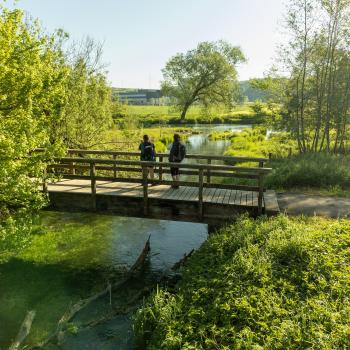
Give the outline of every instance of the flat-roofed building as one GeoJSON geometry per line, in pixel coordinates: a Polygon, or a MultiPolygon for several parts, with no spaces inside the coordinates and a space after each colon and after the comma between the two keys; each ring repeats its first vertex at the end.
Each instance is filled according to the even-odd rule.
{"type": "Polygon", "coordinates": [[[142,89],[138,89],[140,90],[129,90],[127,91],[123,90],[119,91],[117,90],[116,89],[115,94],[119,99],[122,103],[127,103],[131,105],[161,105],[162,94],[160,90],[142,89]]]}

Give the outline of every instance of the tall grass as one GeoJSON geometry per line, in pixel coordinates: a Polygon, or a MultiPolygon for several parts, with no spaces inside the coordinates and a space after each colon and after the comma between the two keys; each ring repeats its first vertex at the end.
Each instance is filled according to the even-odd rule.
{"type": "Polygon", "coordinates": [[[295,155],[290,158],[273,159],[269,164],[273,169],[266,180],[267,186],[273,188],[287,188],[305,187],[325,189],[331,189],[336,187],[340,190],[350,190],[350,156],[342,155],[336,155],[325,153],[312,153],[308,154],[301,154],[295,155]]]}
{"type": "Polygon", "coordinates": [[[149,349],[165,349],[169,350],[186,349],[282,349],[348,349],[350,345],[350,271],[348,267],[350,263],[350,220],[341,221],[302,217],[291,219],[282,215],[276,218],[254,220],[242,217],[236,223],[214,235],[193,255],[188,265],[183,271],[183,278],[175,294],[163,289],[158,289],[144,304],[135,317],[134,327],[140,346],[149,349]]]}
{"type": "Polygon", "coordinates": [[[220,139],[220,137],[229,138],[231,141],[231,145],[225,154],[232,156],[264,157],[269,157],[270,153],[275,157],[285,157],[290,153],[290,148],[294,154],[296,151],[296,144],[286,132],[282,132],[272,133],[268,135],[266,127],[256,127],[252,129],[246,129],[240,132],[233,132],[230,134],[224,133],[222,134],[214,133],[210,135],[210,139],[220,139]]]}

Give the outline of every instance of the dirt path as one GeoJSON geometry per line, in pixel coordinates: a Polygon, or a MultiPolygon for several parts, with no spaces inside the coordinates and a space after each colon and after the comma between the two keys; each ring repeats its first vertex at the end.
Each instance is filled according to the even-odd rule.
{"type": "Polygon", "coordinates": [[[301,194],[295,193],[278,193],[277,197],[281,212],[285,212],[291,215],[298,215],[302,214],[307,215],[316,215],[334,218],[343,217],[350,218],[350,199],[344,198],[330,197],[326,197],[314,195],[301,194]]]}

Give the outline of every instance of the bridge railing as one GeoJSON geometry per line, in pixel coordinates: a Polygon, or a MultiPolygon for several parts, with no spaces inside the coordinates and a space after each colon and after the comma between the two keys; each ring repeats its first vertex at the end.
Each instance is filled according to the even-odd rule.
{"type": "MultiPolygon", "coordinates": [[[[181,174],[186,175],[193,175],[198,177],[198,181],[178,181],[177,184],[181,186],[198,187],[199,216],[203,216],[203,188],[212,188],[258,192],[258,213],[261,214],[263,209],[264,177],[272,170],[269,168],[265,168],[264,164],[267,159],[261,158],[213,156],[199,155],[189,155],[185,158],[192,159],[217,160],[224,160],[229,159],[230,162],[257,162],[260,166],[254,167],[209,164],[170,163],[163,160],[168,154],[157,154],[159,160],[154,162],[147,162],[136,160],[132,160],[118,159],[118,157],[125,156],[130,156],[139,157],[139,153],[104,151],[69,150],[69,154],[78,154],[80,157],[68,157],[55,159],[55,164],[48,166],[48,172],[54,173],[68,179],[76,179],[89,180],[91,183],[91,194],[93,206],[96,206],[96,192],[97,190],[96,181],[110,181],[130,183],[140,183],[143,187],[144,209],[145,215],[148,211],[149,202],[148,195],[148,185],[172,185],[173,181],[164,179],[162,175],[171,173],[171,168],[177,168],[181,169],[181,174]],[[226,178],[247,179],[252,180],[253,184],[234,184],[212,183],[211,177],[220,178],[226,178]],[[148,167],[153,167],[155,174],[158,174],[158,179],[151,180],[147,177],[148,167]],[[118,174],[127,173],[139,173],[141,177],[123,177],[118,174]],[[87,155],[112,156],[113,159],[81,157],[87,155]]],[[[47,185],[44,180],[44,191],[47,191],[47,185]]]]}

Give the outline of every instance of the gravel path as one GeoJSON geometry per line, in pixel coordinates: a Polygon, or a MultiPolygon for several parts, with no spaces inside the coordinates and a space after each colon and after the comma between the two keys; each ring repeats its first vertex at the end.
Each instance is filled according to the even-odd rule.
{"type": "Polygon", "coordinates": [[[328,217],[333,218],[345,217],[350,219],[350,199],[346,198],[328,197],[313,195],[302,194],[294,193],[290,193],[278,193],[277,196],[281,212],[285,212],[291,215],[298,215],[302,214],[310,216],[311,215],[316,215],[328,217]]]}

